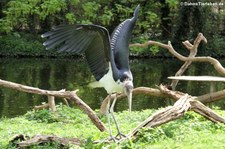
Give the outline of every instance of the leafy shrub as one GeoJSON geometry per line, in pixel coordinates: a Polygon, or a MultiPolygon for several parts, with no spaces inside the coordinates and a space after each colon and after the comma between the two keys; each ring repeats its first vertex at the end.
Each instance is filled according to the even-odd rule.
{"type": "Polygon", "coordinates": [[[25,117],[29,120],[34,120],[40,122],[50,123],[57,122],[63,122],[76,121],[76,123],[82,123],[82,120],[80,116],[79,118],[79,114],[82,114],[82,111],[77,109],[71,108],[67,106],[61,104],[56,106],[57,107],[57,111],[56,112],[52,112],[52,111],[46,109],[38,110],[34,111],[36,110],[28,111],[25,115],[25,117]]]}
{"type": "Polygon", "coordinates": [[[64,53],[59,53],[54,50],[46,50],[42,44],[44,40],[42,39],[41,39],[40,35],[35,35],[27,33],[19,32],[14,32],[14,33],[2,36],[0,36],[0,56],[9,57],[76,57],[77,55],[78,54],[64,53]]]}
{"type": "Polygon", "coordinates": [[[159,127],[157,128],[146,128],[141,130],[138,134],[138,139],[135,141],[139,142],[137,141],[143,142],[147,142],[152,143],[157,142],[162,139],[165,139],[166,137],[165,132],[159,127]]]}
{"type": "Polygon", "coordinates": [[[28,120],[35,120],[39,122],[43,122],[48,123],[58,122],[59,120],[57,116],[53,114],[50,110],[44,109],[43,110],[35,111],[36,110],[30,111],[25,115],[28,120]]]}
{"type": "Polygon", "coordinates": [[[20,34],[16,32],[17,33],[9,34],[11,35],[1,36],[0,39],[0,55],[5,56],[20,56],[18,55],[25,56],[34,56],[42,54],[44,51],[44,49],[41,43],[40,39],[30,34],[20,34]]]}

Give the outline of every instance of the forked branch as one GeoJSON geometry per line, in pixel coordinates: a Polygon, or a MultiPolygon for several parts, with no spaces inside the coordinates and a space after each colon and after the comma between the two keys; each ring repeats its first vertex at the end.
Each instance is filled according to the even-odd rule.
{"type": "MultiPolygon", "coordinates": [[[[225,76],[225,69],[217,59],[208,56],[202,57],[186,57],[178,53],[173,47],[170,41],[168,41],[168,44],[164,44],[156,41],[147,41],[146,43],[142,44],[138,43],[134,44],[130,44],[131,48],[133,46],[142,47],[146,47],[150,45],[155,45],[163,48],[168,50],[171,54],[180,60],[186,62],[186,61],[199,62],[207,62],[213,65],[216,71],[223,76],[225,76]]],[[[201,40],[204,40],[202,41],[207,42],[206,38],[203,35],[202,39],[200,35],[198,39],[198,36],[195,41],[193,46],[188,42],[187,41],[183,43],[188,49],[194,49],[198,48],[198,46],[201,40]]],[[[201,33],[200,34],[201,36],[201,33]]]]}

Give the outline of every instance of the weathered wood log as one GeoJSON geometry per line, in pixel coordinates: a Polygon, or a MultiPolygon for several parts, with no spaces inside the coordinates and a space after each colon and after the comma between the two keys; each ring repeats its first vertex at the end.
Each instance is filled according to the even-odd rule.
{"type": "Polygon", "coordinates": [[[37,110],[38,109],[47,109],[48,108],[53,112],[57,111],[56,110],[55,100],[54,96],[48,96],[48,103],[41,105],[37,106],[33,106],[35,107],[33,108],[37,110]]]}
{"type": "MultiPolygon", "coordinates": [[[[225,124],[225,119],[219,115],[214,112],[214,111],[203,104],[199,101],[198,102],[198,97],[194,97],[189,95],[190,105],[191,105],[190,110],[191,110],[197,113],[214,122],[219,122],[225,124]]],[[[162,86],[161,84],[160,89],[163,93],[174,97],[174,99],[178,99],[177,100],[181,98],[182,96],[181,92],[179,92],[181,93],[176,95],[176,90],[175,92],[168,89],[164,86],[162,86]]],[[[184,93],[183,94],[184,96],[184,93]]]]}
{"type": "Polygon", "coordinates": [[[161,85],[159,89],[162,93],[171,97],[172,97],[177,100],[173,106],[169,106],[161,110],[160,110],[149,117],[125,136],[127,136],[127,138],[122,138],[122,139],[118,141],[121,142],[128,138],[130,138],[135,137],[141,128],[146,127],[154,127],[152,128],[159,126],[163,124],[179,118],[183,116],[186,112],[190,110],[195,112],[216,123],[220,122],[221,123],[225,124],[225,119],[219,115],[217,114],[211,109],[207,107],[203,104],[201,102],[197,101],[197,97],[193,97],[187,94],[181,93],[177,94],[178,92],[167,89],[166,87],[161,85]]]}
{"type": "Polygon", "coordinates": [[[189,110],[190,106],[190,104],[189,99],[187,94],[186,94],[183,96],[172,106],[167,107],[157,112],[148,118],[139,125],[129,133],[128,133],[127,137],[130,138],[136,135],[141,128],[146,127],[156,127],[173,120],[179,118],[185,114],[185,112],[189,110]]]}
{"type": "MultiPolygon", "coordinates": [[[[15,83],[9,81],[5,81],[0,79],[0,86],[8,88],[13,89],[24,92],[36,94],[45,95],[49,97],[51,97],[50,100],[50,104],[54,105],[54,103],[52,97],[57,97],[69,99],[75,102],[77,106],[85,112],[91,120],[94,125],[101,131],[106,131],[106,127],[104,125],[92,109],[84,102],[78,97],[76,93],[77,93],[78,90],[74,91],[64,91],[66,90],[54,91],[44,90],[37,88],[23,85],[15,83]]],[[[54,108],[54,106],[52,110],[56,110],[54,108]]]]}
{"type": "Polygon", "coordinates": [[[17,148],[21,148],[28,147],[34,145],[38,145],[49,142],[58,142],[62,147],[65,146],[70,145],[68,144],[73,144],[78,146],[83,142],[79,140],[81,139],[75,138],[65,138],[59,137],[55,135],[36,135],[29,139],[25,139],[28,137],[26,135],[26,137],[21,134],[20,135],[16,135],[10,142],[14,143],[14,145],[16,141],[17,143],[16,144],[17,148]],[[17,142],[18,139],[22,140],[21,142],[17,142]]]}
{"type": "Polygon", "coordinates": [[[198,95],[198,100],[203,103],[208,103],[223,99],[225,98],[225,90],[220,90],[222,91],[212,92],[214,93],[209,93],[199,96],[198,95]]]}
{"type": "Polygon", "coordinates": [[[53,96],[48,96],[48,101],[49,107],[51,110],[51,111],[55,112],[56,110],[55,101],[55,97],[53,96]]]}

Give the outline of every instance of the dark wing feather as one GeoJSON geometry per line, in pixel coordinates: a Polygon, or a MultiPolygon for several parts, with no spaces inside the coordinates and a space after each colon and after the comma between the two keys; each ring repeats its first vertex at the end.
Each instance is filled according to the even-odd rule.
{"type": "MultiPolygon", "coordinates": [[[[103,27],[95,25],[61,25],[54,28],[53,29],[53,30],[42,35],[43,38],[47,38],[47,40],[42,44],[48,49],[56,47],[59,52],[69,52],[80,53],[84,52],[91,71],[95,77],[97,81],[101,79],[108,71],[109,67],[109,64],[110,60],[113,64],[114,62],[113,56],[111,51],[109,35],[107,30],[103,27]]],[[[116,70],[115,73],[117,73],[116,70]]],[[[116,69],[115,67],[114,70],[116,69]]]]}
{"type": "Polygon", "coordinates": [[[134,26],[137,19],[137,17],[139,9],[139,4],[134,11],[134,16],[130,19],[128,19],[123,22],[116,27],[112,34],[112,39],[111,46],[114,53],[115,61],[117,68],[123,70],[129,70],[129,44],[134,26]]]}

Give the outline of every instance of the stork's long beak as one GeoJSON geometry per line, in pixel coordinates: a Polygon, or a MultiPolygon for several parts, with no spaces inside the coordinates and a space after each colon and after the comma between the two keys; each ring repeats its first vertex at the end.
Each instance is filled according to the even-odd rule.
{"type": "Polygon", "coordinates": [[[129,112],[131,116],[132,104],[132,90],[130,90],[127,94],[129,107],[129,112]]]}
{"type": "Polygon", "coordinates": [[[129,112],[131,116],[132,104],[132,96],[133,86],[133,82],[130,80],[126,80],[124,83],[124,91],[128,99],[129,111],[129,112]]]}

